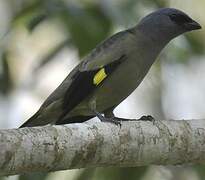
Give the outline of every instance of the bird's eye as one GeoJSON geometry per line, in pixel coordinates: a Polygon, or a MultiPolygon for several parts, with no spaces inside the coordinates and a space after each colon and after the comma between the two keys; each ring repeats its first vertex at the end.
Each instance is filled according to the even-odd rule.
{"type": "Polygon", "coordinates": [[[178,24],[182,24],[192,22],[193,20],[189,17],[185,15],[179,14],[173,14],[169,16],[171,20],[178,24]]]}

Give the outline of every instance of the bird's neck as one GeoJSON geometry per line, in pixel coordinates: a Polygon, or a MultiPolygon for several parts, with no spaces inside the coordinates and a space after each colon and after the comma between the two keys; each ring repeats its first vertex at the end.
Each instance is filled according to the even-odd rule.
{"type": "Polygon", "coordinates": [[[172,38],[173,37],[168,37],[168,34],[164,35],[163,32],[159,32],[159,30],[157,29],[151,28],[153,29],[147,28],[146,28],[143,26],[137,26],[135,27],[131,30],[135,32],[133,33],[140,34],[145,38],[148,45],[149,44],[151,46],[155,46],[155,48],[159,49],[160,52],[169,42],[172,38]]]}

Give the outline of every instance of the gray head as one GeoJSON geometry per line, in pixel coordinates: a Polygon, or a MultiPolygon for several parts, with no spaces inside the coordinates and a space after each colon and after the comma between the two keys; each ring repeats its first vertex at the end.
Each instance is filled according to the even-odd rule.
{"type": "Polygon", "coordinates": [[[159,37],[162,41],[164,38],[164,41],[169,41],[175,37],[183,33],[201,28],[200,24],[195,21],[182,11],[172,8],[162,8],[150,14],[143,18],[137,26],[136,28],[140,30],[141,32],[145,33],[145,35],[150,37],[154,40],[159,40],[159,37]]]}

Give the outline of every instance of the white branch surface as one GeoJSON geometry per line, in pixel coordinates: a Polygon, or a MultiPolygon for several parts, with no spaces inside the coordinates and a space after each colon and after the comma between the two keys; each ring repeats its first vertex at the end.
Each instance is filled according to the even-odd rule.
{"type": "Polygon", "coordinates": [[[172,164],[186,164],[190,163],[197,164],[205,164],[205,120],[160,121],[156,120],[154,123],[145,121],[123,122],[121,127],[109,123],[95,122],[76,124],[71,124],[64,126],[51,126],[28,128],[5,130],[0,130],[0,175],[9,175],[33,172],[46,172],[69,169],[106,166],[123,166],[127,167],[148,165],[153,164],[163,165],[172,164]]]}

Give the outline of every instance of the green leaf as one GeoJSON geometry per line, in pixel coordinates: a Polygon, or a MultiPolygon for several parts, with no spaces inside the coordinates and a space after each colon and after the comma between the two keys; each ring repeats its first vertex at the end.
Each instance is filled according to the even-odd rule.
{"type": "Polygon", "coordinates": [[[42,22],[46,19],[47,19],[47,15],[42,13],[43,14],[38,14],[30,19],[30,21],[28,21],[27,26],[28,30],[31,32],[42,22]]]}

